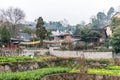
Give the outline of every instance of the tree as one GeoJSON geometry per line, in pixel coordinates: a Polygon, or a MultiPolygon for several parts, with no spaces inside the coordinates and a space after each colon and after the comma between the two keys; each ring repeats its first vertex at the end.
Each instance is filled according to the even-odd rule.
{"type": "Polygon", "coordinates": [[[91,19],[91,28],[100,28],[101,26],[98,19],[94,16],[92,16],[91,19]]]}
{"type": "Polygon", "coordinates": [[[89,27],[87,23],[86,25],[84,21],[81,21],[80,24],[75,25],[72,29],[71,27],[72,30],[71,31],[73,30],[73,35],[79,35],[80,34],[80,30],[87,29],[91,28],[90,27],[90,25],[89,27]],[[74,32],[74,30],[75,30],[75,31],[74,32]]]}
{"type": "Polygon", "coordinates": [[[10,34],[9,30],[5,27],[7,26],[4,26],[1,31],[1,41],[4,43],[8,43],[9,42],[11,37],[10,34]]]}
{"type": "Polygon", "coordinates": [[[119,26],[120,26],[120,18],[114,17],[115,18],[112,18],[111,25],[111,29],[113,32],[115,28],[119,26]]]}
{"type": "Polygon", "coordinates": [[[107,22],[107,17],[104,12],[98,12],[97,15],[97,20],[100,28],[101,27],[106,26],[107,22]]]}
{"type": "Polygon", "coordinates": [[[120,51],[120,27],[119,27],[115,28],[115,29],[110,40],[111,44],[113,48],[114,52],[119,53],[120,51]]]}
{"type": "Polygon", "coordinates": [[[106,15],[104,12],[98,12],[96,16],[92,17],[91,19],[92,23],[91,21],[92,26],[91,24],[92,28],[102,28],[110,23],[111,19],[112,16],[115,11],[113,7],[111,7],[108,11],[106,15]]]}
{"type": "Polygon", "coordinates": [[[34,30],[32,30],[32,29],[28,27],[23,27],[25,28],[21,31],[24,33],[28,33],[30,36],[33,32],[34,34],[34,30]]]}
{"type": "Polygon", "coordinates": [[[52,35],[52,32],[49,30],[47,30],[47,34],[46,37],[48,40],[52,40],[50,38],[50,35],[52,35]]]}
{"type": "Polygon", "coordinates": [[[37,36],[40,40],[40,46],[44,45],[43,44],[43,40],[46,38],[47,34],[47,30],[45,28],[44,23],[42,17],[39,17],[37,21],[36,30],[36,34],[37,36]]]}
{"type": "Polygon", "coordinates": [[[13,37],[16,37],[18,32],[16,26],[17,24],[21,23],[25,16],[24,12],[20,9],[18,8],[9,7],[9,8],[5,10],[3,8],[0,12],[1,13],[0,16],[2,18],[0,18],[3,23],[8,23],[9,25],[9,29],[11,33],[12,38],[13,37]]]}
{"type": "Polygon", "coordinates": [[[89,30],[87,29],[81,29],[80,31],[80,35],[79,33],[81,40],[82,40],[86,42],[89,41],[87,39],[89,30]]]}
{"type": "Polygon", "coordinates": [[[89,32],[88,36],[91,37],[100,37],[101,36],[100,32],[93,30],[89,32]]]}
{"type": "Polygon", "coordinates": [[[84,42],[88,42],[92,40],[90,39],[99,38],[101,35],[98,31],[86,29],[81,29],[80,32],[80,36],[81,40],[86,41],[84,42]]]}
{"type": "Polygon", "coordinates": [[[113,7],[112,7],[108,10],[107,15],[107,20],[109,21],[110,20],[112,16],[115,11],[113,7]]]}
{"type": "Polygon", "coordinates": [[[98,12],[97,15],[97,19],[100,21],[104,20],[105,21],[106,20],[106,16],[104,12],[98,12]]]}

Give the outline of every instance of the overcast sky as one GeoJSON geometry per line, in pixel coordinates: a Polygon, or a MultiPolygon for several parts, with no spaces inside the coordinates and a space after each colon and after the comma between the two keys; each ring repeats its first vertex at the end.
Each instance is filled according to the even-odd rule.
{"type": "Polygon", "coordinates": [[[46,21],[59,21],[65,19],[67,19],[68,20],[70,24],[77,24],[81,22],[83,20],[87,22],[91,21],[90,20],[90,17],[97,14],[98,11],[102,11],[106,12],[110,7],[113,7],[117,9],[118,6],[120,6],[120,0],[0,0],[0,8],[7,8],[11,6],[14,7],[18,7],[22,9],[26,14],[26,18],[24,18],[28,21],[33,21],[40,16],[42,16],[45,22],[46,21]]]}

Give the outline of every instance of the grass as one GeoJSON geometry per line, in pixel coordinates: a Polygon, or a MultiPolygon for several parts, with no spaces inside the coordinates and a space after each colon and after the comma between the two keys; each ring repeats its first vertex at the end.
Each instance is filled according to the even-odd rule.
{"type": "MultiPolygon", "coordinates": [[[[105,67],[107,68],[101,69],[88,69],[88,72],[86,73],[90,74],[94,74],[105,75],[109,75],[120,76],[120,66],[112,66],[114,65],[110,66],[112,65],[105,67]]],[[[69,72],[71,73],[80,73],[80,70],[74,69],[69,72]]]]}
{"type": "Polygon", "coordinates": [[[113,70],[101,69],[89,69],[88,72],[88,74],[94,74],[107,75],[116,75],[120,76],[120,70],[113,70]]]}
{"type": "Polygon", "coordinates": [[[18,56],[14,57],[0,57],[0,62],[20,62],[33,61],[38,61],[47,60],[54,59],[56,57],[48,56],[41,56],[30,58],[32,57],[26,56],[18,56]]]}
{"type": "Polygon", "coordinates": [[[20,62],[32,60],[30,57],[27,57],[17,56],[15,57],[0,57],[0,62],[20,62]]]}
{"type": "Polygon", "coordinates": [[[58,73],[65,73],[70,71],[70,69],[68,68],[56,67],[52,67],[50,68],[44,68],[36,70],[27,71],[21,72],[14,72],[0,73],[0,80],[39,80],[43,77],[47,75],[58,73]]]}

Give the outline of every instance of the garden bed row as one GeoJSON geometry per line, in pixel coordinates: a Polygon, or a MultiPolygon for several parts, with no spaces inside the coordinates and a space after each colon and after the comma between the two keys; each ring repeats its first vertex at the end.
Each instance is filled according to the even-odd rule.
{"type": "Polygon", "coordinates": [[[70,71],[71,70],[67,68],[57,67],[53,67],[49,68],[44,68],[35,70],[20,72],[14,72],[0,73],[0,80],[42,80],[40,79],[46,75],[48,75],[58,73],[65,73],[70,71]]]}

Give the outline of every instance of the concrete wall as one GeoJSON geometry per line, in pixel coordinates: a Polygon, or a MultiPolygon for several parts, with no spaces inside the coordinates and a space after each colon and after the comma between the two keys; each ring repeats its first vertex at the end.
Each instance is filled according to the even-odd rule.
{"type": "MultiPolygon", "coordinates": [[[[90,52],[76,51],[66,51],[54,50],[53,46],[52,48],[48,49],[50,50],[45,49],[37,50],[24,50],[24,53],[19,55],[33,55],[33,57],[36,52],[38,56],[39,55],[47,55],[45,54],[49,52],[52,56],[53,55],[59,57],[74,57],[72,58],[77,57],[85,56],[85,58],[93,58],[91,59],[100,58],[105,58],[105,59],[109,58],[113,58],[112,52],[90,52]]],[[[56,48],[55,47],[55,49],[56,49],[56,48]]]]}
{"type": "Polygon", "coordinates": [[[22,54],[19,55],[25,55],[26,56],[31,55],[35,56],[36,55],[47,55],[45,54],[49,52],[49,50],[47,49],[42,49],[38,50],[24,50],[22,54]]]}
{"type": "Polygon", "coordinates": [[[53,48],[49,48],[51,49],[49,50],[51,55],[53,55],[59,57],[78,57],[85,56],[85,58],[93,58],[91,59],[100,58],[106,58],[104,59],[109,58],[113,58],[112,52],[90,52],[76,51],[65,51],[53,50],[53,48]]]}

